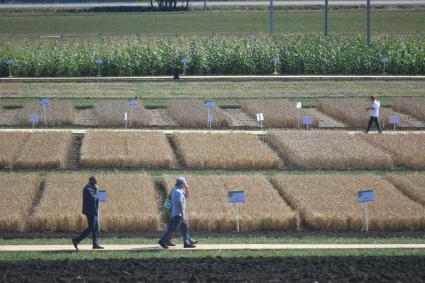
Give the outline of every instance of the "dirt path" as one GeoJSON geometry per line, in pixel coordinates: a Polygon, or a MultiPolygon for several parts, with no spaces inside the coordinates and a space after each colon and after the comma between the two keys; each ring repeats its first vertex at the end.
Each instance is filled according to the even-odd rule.
{"type": "Polygon", "coordinates": [[[349,126],[344,123],[339,121],[319,111],[318,109],[314,108],[307,108],[309,109],[304,109],[308,114],[318,118],[319,120],[319,128],[344,128],[349,126]]]}
{"type": "Polygon", "coordinates": [[[94,109],[76,109],[74,113],[74,124],[78,126],[96,126],[99,124],[98,121],[97,116],[94,109]]]}
{"type": "Polygon", "coordinates": [[[150,109],[146,110],[149,111],[152,115],[153,116],[153,120],[151,124],[153,126],[166,126],[173,127],[178,126],[178,125],[168,114],[166,109],[162,109],[161,108],[157,109],[150,109]]]}
{"type": "MultiPolygon", "coordinates": [[[[425,249],[425,244],[201,244],[196,247],[197,250],[324,250],[347,249],[425,249]]],[[[0,252],[13,251],[19,252],[34,251],[71,251],[75,248],[71,245],[0,245],[0,252]]],[[[104,245],[106,251],[133,251],[156,250],[161,250],[162,248],[156,244],[132,244],[128,245],[104,245]]],[[[79,250],[92,250],[90,245],[80,245],[79,250]]],[[[170,250],[183,250],[184,248],[180,245],[170,248],[170,250]]]]}
{"type": "Polygon", "coordinates": [[[240,109],[234,108],[236,109],[224,109],[233,117],[234,121],[234,126],[237,127],[259,127],[259,126],[258,122],[240,109]]]}

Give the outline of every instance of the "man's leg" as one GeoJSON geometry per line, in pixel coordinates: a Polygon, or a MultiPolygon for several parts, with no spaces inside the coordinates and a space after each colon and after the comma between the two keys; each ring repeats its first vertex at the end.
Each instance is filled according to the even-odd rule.
{"type": "Polygon", "coordinates": [[[382,129],[380,124],[379,119],[378,117],[375,117],[375,124],[380,134],[381,132],[382,134],[382,129]]]}
{"type": "Polygon", "coordinates": [[[92,238],[93,246],[99,246],[98,236],[99,234],[100,228],[99,224],[99,220],[98,216],[94,216],[94,225],[92,234],[92,238]]]}
{"type": "Polygon", "coordinates": [[[189,227],[187,221],[182,221],[181,226],[181,230],[183,238],[184,245],[189,246],[193,244],[190,242],[189,227]]]}
{"type": "Polygon", "coordinates": [[[161,237],[160,242],[165,244],[171,238],[172,234],[176,232],[178,230],[181,220],[181,216],[176,216],[172,218],[170,223],[168,226],[166,233],[161,237]]]}
{"type": "Polygon", "coordinates": [[[373,121],[373,117],[370,117],[367,128],[365,132],[366,133],[368,133],[371,127],[373,121]]]}
{"type": "Polygon", "coordinates": [[[88,224],[88,226],[75,240],[77,244],[79,243],[86,238],[89,234],[93,232],[94,226],[94,216],[88,215],[86,215],[87,220],[88,224]]]}

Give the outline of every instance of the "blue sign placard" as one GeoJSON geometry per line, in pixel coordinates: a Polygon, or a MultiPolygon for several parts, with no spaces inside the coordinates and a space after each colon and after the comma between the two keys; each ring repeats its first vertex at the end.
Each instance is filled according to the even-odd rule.
{"type": "Polygon", "coordinates": [[[214,102],[209,100],[205,100],[204,103],[204,107],[209,108],[215,107],[214,106],[214,102]]]}
{"type": "Polygon", "coordinates": [[[180,59],[180,62],[183,63],[188,63],[189,61],[188,57],[184,56],[183,55],[180,59]]]}
{"type": "Polygon", "coordinates": [[[29,114],[28,119],[29,122],[34,123],[38,123],[40,119],[40,115],[38,114],[29,114]]]}
{"type": "Polygon", "coordinates": [[[98,198],[100,202],[106,202],[107,200],[107,194],[105,190],[99,190],[98,193],[98,198]]]}
{"type": "Polygon", "coordinates": [[[129,105],[132,106],[137,105],[137,99],[129,99],[128,102],[129,105]]]}
{"type": "Polygon", "coordinates": [[[306,125],[312,125],[313,123],[313,117],[311,116],[304,116],[303,119],[303,124],[306,125]]]}
{"type": "Polygon", "coordinates": [[[381,59],[381,63],[388,63],[389,62],[389,58],[387,57],[382,57],[381,59]]]}
{"type": "Polygon", "coordinates": [[[95,61],[97,65],[99,65],[103,64],[103,60],[99,58],[97,59],[95,60],[97,61],[95,61]]]}
{"type": "Polygon", "coordinates": [[[279,62],[280,58],[278,55],[274,55],[272,58],[272,61],[275,62],[279,62]]]}
{"type": "Polygon", "coordinates": [[[48,105],[49,103],[49,99],[47,98],[42,98],[39,100],[39,104],[42,105],[48,105]]]}
{"type": "Polygon", "coordinates": [[[373,190],[367,190],[363,191],[359,191],[357,195],[357,201],[360,203],[366,202],[370,202],[374,201],[374,194],[373,190]]]}
{"type": "Polygon", "coordinates": [[[244,191],[231,191],[229,192],[228,193],[228,202],[231,203],[245,202],[245,195],[244,191]]]}
{"type": "Polygon", "coordinates": [[[390,116],[389,117],[389,123],[392,124],[400,124],[400,116],[396,115],[392,115],[390,116]]]}
{"type": "Polygon", "coordinates": [[[10,65],[14,64],[14,60],[13,59],[9,59],[5,62],[9,65],[10,65]]]}

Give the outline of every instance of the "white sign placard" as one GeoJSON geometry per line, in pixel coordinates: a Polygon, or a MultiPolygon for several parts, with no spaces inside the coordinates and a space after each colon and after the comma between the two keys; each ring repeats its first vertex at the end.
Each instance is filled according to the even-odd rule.
{"type": "Polygon", "coordinates": [[[257,113],[256,116],[257,121],[260,122],[260,121],[264,121],[264,114],[262,113],[257,113]]]}
{"type": "Polygon", "coordinates": [[[124,120],[127,121],[128,120],[128,116],[126,111],[124,114],[124,120]]]}
{"type": "Polygon", "coordinates": [[[301,102],[297,102],[296,105],[296,106],[297,109],[301,109],[302,107],[302,103],[301,102]]]}

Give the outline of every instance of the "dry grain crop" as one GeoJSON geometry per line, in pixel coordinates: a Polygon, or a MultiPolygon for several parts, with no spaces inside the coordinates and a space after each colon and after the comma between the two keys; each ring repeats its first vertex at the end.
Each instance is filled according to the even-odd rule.
{"type": "Polygon", "coordinates": [[[417,133],[411,133],[407,134],[396,134],[374,135],[359,135],[364,139],[374,145],[391,154],[397,166],[401,166],[408,167],[414,169],[425,169],[425,134],[417,133]]]}
{"type": "MultiPolygon", "coordinates": [[[[208,127],[208,110],[204,107],[204,103],[202,100],[194,99],[173,99],[168,102],[167,108],[167,112],[179,125],[189,127],[208,127]]],[[[213,117],[212,127],[226,127],[233,126],[233,119],[231,115],[220,108],[216,106],[209,110],[213,117]]]]}
{"type": "MultiPolygon", "coordinates": [[[[366,99],[357,98],[343,99],[337,98],[335,99],[320,99],[318,108],[321,111],[328,115],[329,115],[346,123],[353,127],[362,128],[366,128],[368,122],[370,118],[370,113],[365,109],[370,106],[370,102],[366,99]]],[[[388,121],[390,115],[398,115],[391,109],[381,107],[380,112],[379,119],[382,127],[391,126],[388,121]]]]}
{"type": "Polygon", "coordinates": [[[39,187],[39,177],[35,174],[20,174],[13,173],[9,174],[0,174],[0,182],[1,186],[0,193],[0,231],[22,231],[24,230],[28,215],[31,209],[39,187]]]}
{"type": "Polygon", "coordinates": [[[276,153],[258,138],[256,135],[244,133],[218,134],[212,133],[182,133],[173,135],[173,140],[176,146],[178,154],[182,162],[186,167],[195,169],[208,168],[221,168],[225,169],[232,168],[238,169],[249,168],[278,168],[283,165],[276,153]]]}
{"type": "MultiPolygon", "coordinates": [[[[134,231],[159,230],[160,225],[159,198],[153,182],[147,174],[99,174],[97,177],[99,182],[100,188],[106,190],[108,198],[106,202],[100,204],[100,229],[105,230],[134,231]]],[[[82,206],[82,189],[91,174],[87,173],[73,173],[71,174],[52,174],[47,176],[45,182],[45,189],[41,200],[35,209],[29,220],[30,229],[34,231],[78,231],[85,228],[86,224],[86,218],[81,214],[82,206]]]]}
{"type": "MultiPolygon", "coordinates": [[[[296,215],[278,193],[271,185],[263,175],[219,175],[201,176],[197,176],[186,176],[190,189],[187,203],[190,226],[192,230],[213,231],[232,231],[236,229],[235,219],[236,211],[235,205],[228,203],[228,191],[245,191],[245,202],[239,205],[241,231],[278,230],[295,229],[297,225],[297,219],[296,215]]],[[[162,182],[168,194],[171,190],[174,185],[176,176],[166,175],[162,175],[162,182]]]]}
{"type": "Polygon", "coordinates": [[[95,131],[88,131],[83,140],[80,160],[81,164],[87,167],[113,168],[120,167],[134,167],[157,168],[168,168],[176,165],[176,160],[172,149],[168,142],[166,137],[163,133],[151,132],[117,132],[95,131]]]}
{"type": "Polygon", "coordinates": [[[27,141],[24,143],[16,160],[16,167],[23,168],[64,168],[71,148],[74,137],[71,131],[65,132],[35,132],[30,134],[27,141]]]}
{"type": "MultiPolygon", "coordinates": [[[[48,105],[46,107],[46,111],[47,125],[51,126],[72,125],[74,122],[74,108],[73,104],[71,100],[61,100],[50,100],[48,105]]],[[[43,106],[39,105],[39,103],[27,103],[24,107],[17,115],[16,119],[18,120],[20,125],[33,125],[28,120],[30,114],[40,114],[40,120],[39,124],[44,126],[45,120],[44,111],[43,106]]]]}
{"type": "Polygon", "coordinates": [[[16,160],[23,146],[28,139],[30,135],[29,133],[13,132],[0,132],[0,168],[8,168],[12,169],[16,164],[16,160]]]}
{"type": "Polygon", "coordinates": [[[284,159],[288,161],[290,166],[299,168],[310,169],[387,169],[392,168],[393,162],[390,154],[384,152],[378,148],[364,141],[361,137],[344,132],[330,131],[270,131],[267,135],[268,142],[277,149],[284,159]]]}
{"type": "Polygon", "coordinates": [[[301,217],[309,227],[322,230],[360,230],[363,224],[364,212],[364,205],[357,202],[357,192],[369,188],[373,189],[376,200],[368,204],[369,216],[369,229],[374,230],[420,230],[425,228],[425,208],[418,203],[413,201],[396,189],[392,184],[380,177],[371,174],[357,175],[340,174],[322,175],[282,175],[273,176],[272,182],[292,207],[299,211],[301,217]]]}
{"type": "Polygon", "coordinates": [[[127,100],[106,99],[106,100],[97,101],[95,105],[95,111],[99,121],[99,125],[106,126],[125,127],[125,113],[127,113],[127,124],[130,128],[130,118],[131,120],[131,127],[137,127],[146,126],[151,124],[153,118],[151,113],[145,109],[143,104],[139,101],[137,101],[137,104],[133,106],[129,105],[127,100]]]}
{"type": "MultiPolygon", "coordinates": [[[[300,127],[303,127],[303,116],[310,115],[303,109],[300,110],[300,116],[298,119],[298,110],[296,109],[296,105],[287,99],[245,99],[241,101],[241,107],[243,111],[247,113],[252,117],[256,118],[257,113],[264,113],[264,125],[274,127],[297,128],[299,123],[300,127]]],[[[319,127],[319,119],[313,116],[313,127],[319,127]]]]}
{"type": "Polygon", "coordinates": [[[396,111],[406,113],[420,120],[425,121],[425,97],[401,97],[393,99],[393,103],[392,108],[396,111]]]}
{"type": "Polygon", "coordinates": [[[389,181],[401,191],[410,198],[420,203],[425,206],[425,175],[416,173],[412,174],[394,175],[396,174],[386,176],[385,179],[389,181]]]}

